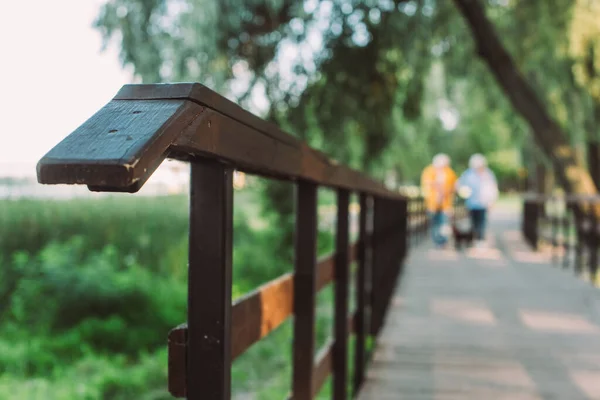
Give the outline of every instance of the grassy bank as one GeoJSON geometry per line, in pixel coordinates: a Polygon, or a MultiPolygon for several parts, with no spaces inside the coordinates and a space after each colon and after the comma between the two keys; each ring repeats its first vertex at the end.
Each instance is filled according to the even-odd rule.
{"type": "MultiPolygon", "coordinates": [[[[170,329],[185,320],[188,206],[186,196],[172,196],[156,198],[123,195],[104,198],[61,201],[34,200],[0,201],[0,399],[11,398],[56,400],[71,399],[171,399],[166,390],[166,335],[170,329]]],[[[243,191],[236,194],[234,222],[234,298],[292,269],[289,260],[278,259],[272,250],[280,232],[262,221],[258,211],[256,193],[243,191]]],[[[289,392],[291,375],[291,320],[234,362],[232,371],[234,398],[281,399],[289,392]]],[[[328,288],[319,294],[317,338],[319,344],[324,343],[331,329],[332,293],[328,288]]],[[[332,250],[332,232],[321,232],[319,236],[319,252],[323,254],[332,250]]]]}

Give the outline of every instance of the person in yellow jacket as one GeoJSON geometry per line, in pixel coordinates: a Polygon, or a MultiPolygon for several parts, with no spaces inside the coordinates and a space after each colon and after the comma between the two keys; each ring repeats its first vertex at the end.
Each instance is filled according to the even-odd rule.
{"type": "Polygon", "coordinates": [[[431,222],[431,229],[432,239],[436,245],[441,247],[445,246],[448,241],[451,230],[448,223],[453,204],[457,176],[450,166],[450,158],[445,154],[440,153],[434,156],[432,163],[424,169],[421,178],[421,185],[427,209],[431,222]]]}

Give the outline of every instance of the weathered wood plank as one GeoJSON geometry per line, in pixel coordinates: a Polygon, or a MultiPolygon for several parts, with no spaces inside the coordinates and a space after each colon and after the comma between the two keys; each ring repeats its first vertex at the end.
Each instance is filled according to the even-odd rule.
{"type": "Polygon", "coordinates": [[[183,100],[166,100],[160,101],[136,100],[134,101],[111,101],[50,151],[39,162],[37,168],[38,182],[46,183],[84,184],[99,190],[136,192],[165,158],[167,150],[185,127],[205,110],[196,104],[183,100]]]}
{"type": "Polygon", "coordinates": [[[109,103],[49,152],[38,164],[38,182],[48,184],[87,184],[92,190],[134,192],[140,188],[166,156],[186,160],[195,157],[209,157],[230,162],[237,168],[253,173],[290,180],[303,180],[330,187],[366,192],[385,197],[400,198],[401,194],[386,189],[384,185],[355,170],[343,166],[276,127],[244,110],[223,97],[199,84],[174,84],[170,85],[128,85],[109,103]]]}
{"type": "Polygon", "coordinates": [[[292,391],[294,400],[312,400],[313,378],[313,363],[315,338],[316,274],[316,248],[317,226],[317,187],[312,183],[301,181],[297,185],[296,218],[294,293],[294,320],[293,365],[292,391]]]}
{"type": "Polygon", "coordinates": [[[187,368],[186,363],[187,341],[187,323],[178,326],[169,332],[168,339],[168,390],[171,395],[177,398],[186,397],[186,372],[187,368]]]}
{"type": "Polygon", "coordinates": [[[337,195],[336,251],[335,258],[335,276],[334,335],[335,341],[333,359],[333,398],[336,400],[346,400],[347,394],[348,354],[347,348],[348,328],[349,258],[348,250],[349,234],[349,192],[345,190],[338,190],[337,195]]]}
{"type": "Polygon", "coordinates": [[[354,329],[356,333],[354,361],[353,394],[355,396],[364,380],[365,364],[366,335],[367,331],[366,321],[367,311],[367,276],[366,272],[369,267],[369,261],[368,257],[370,252],[367,234],[368,203],[366,195],[361,193],[360,198],[359,232],[358,251],[358,267],[356,277],[356,292],[357,300],[356,319],[354,329]]]}
{"type": "Polygon", "coordinates": [[[189,400],[212,399],[229,399],[231,387],[231,360],[232,252],[233,211],[233,170],[229,167],[212,160],[196,160],[191,167],[190,216],[188,284],[188,335],[186,361],[187,365],[186,384],[186,396],[189,400]]]}
{"type": "Polygon", "coordinates": [[[232,358],[235,359],[255,343],[278,327],[292,314],[294,290],[293,274],[288,273],[267,284],[236,301],[232,310],[232,358]]]}
{"type": "MultiPolygon", "coordinates": [[[[265,284],[233,302],[231,314],[232,323],[231,328],[231,357],[233,361],[254,344],[266,336],[282,324],[293,313],[294,283],[293,273],[287,273],[265,284]]],[[[172,330],[169,334],[168,344],[169,352],[169,392],[176,397],[185,397],[185,354],[187,346],[188,323],[183,323],[172,330]]],[[[317,263],[317,291],[333,281],[333,277],[335,253],[324,257],[317,263]]],[[[348,253],[353,256],[352,261],[356,258],[356,243],[349,246],[348,253]]],[[[351,317],[348,321],[348,332],[354,331],[354,321],[351,317]]]]}
{"type": "Polygon", "coordinates": [[[516,219],[505,211],[497,209],[492,214],[490,248],[459,252],[433,249],[428,246],[411,253],[408,259],[402,284],[397,289],[365,380],[358,400],[427,399],[600,399],[600,299],[597,290],[568,271],[550,266],[551,258],[532,251],[522,239],[516,219]]]}

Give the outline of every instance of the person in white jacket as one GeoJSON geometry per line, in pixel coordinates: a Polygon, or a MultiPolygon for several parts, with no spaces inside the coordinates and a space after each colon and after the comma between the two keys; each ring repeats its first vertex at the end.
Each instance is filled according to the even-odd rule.
{"type": "Polygon", "coordinates": [[[485,241],[485,236],[488,210],[498,198],[499,192],[496,178],[494,174],[488,167],[486,158],[480,154],[475,154],[470,157],[469,164],[469,168],[461,176],[457,182],[457,187],[460,192],[467,192],[468,196],[466,200],[465,205],[469,211],[470,218],[475,240],[479,246],[485,241]]]}

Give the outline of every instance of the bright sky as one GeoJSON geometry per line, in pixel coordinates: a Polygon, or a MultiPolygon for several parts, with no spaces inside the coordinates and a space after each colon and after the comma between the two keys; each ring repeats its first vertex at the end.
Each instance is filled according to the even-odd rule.
{"type": "Polygon", "coordinates": [[[0,76],[2,80],[0,100],[0,175],[35,175],[35,164],[51,148],[110,100],[122,85],[132,81],[132,75],[121,68],[115,46],[101,53],[101,36],[92,26],[102,0],[21,0],[4,2],[0,14],[0,47],[2,54],[0,65],[0,76]]]}
{"type": "MultiPolygon", "coordinates": [[[[36,163],[43,155],[111,99],[121,86],[133,80],[132,74],[122,69],[118,60],[118,50],[116,45],[102,53],[100,34],[91,27],[103,0],[22,0],[5,2],[0,13],[0,48],[2,55],[0,66],[0,76],[3,80],[0,96],[0,177],[9,175],[22,176],[34,176],[36,163]]],[[[290,61],[299,55],[308,60],[314,48],[288,48],[283,49],[279,62],[281,69],[291,69],[290,61]]],[[[458,123],[456,116],[446,112],[440,116],[446,128],[452,130],[458,123]]],[[[329,24],[328,11],[324,1],[322,22],[329,24]]],[[[310,35],[309,47],[320,47],[320,41],[310,35]]]]}

